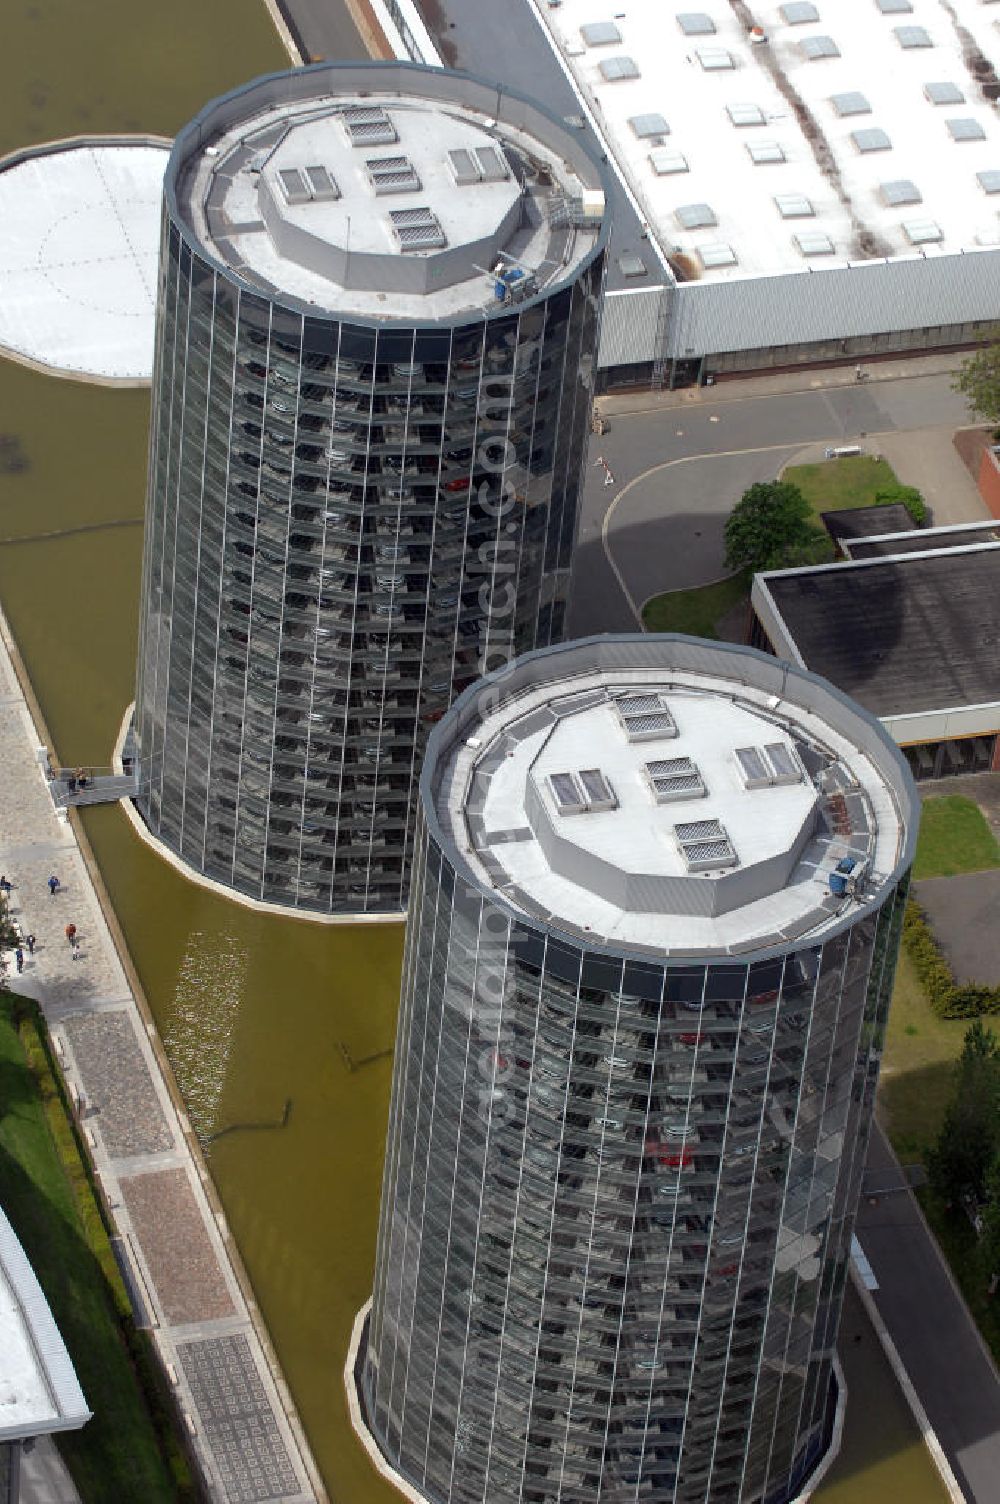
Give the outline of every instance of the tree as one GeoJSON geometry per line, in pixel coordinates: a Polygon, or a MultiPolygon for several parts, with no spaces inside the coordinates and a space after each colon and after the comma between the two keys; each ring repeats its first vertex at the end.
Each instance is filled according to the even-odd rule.
{"type": "Polygon", "coordinates": [[[980,1266],[989,1286],[990,1294],[994,1293],[1000,1278],[1000,1151],[994,1157],[986,1180],[986,1204],[982,1216],[979,1250],[980,1266]]]}
{"type": "Polygon", "coordinates": [[[985,345],[963,360],[953,383],[953,388],[965,396],[973,413],[993,425],[1000,424],[1000,343],[985,345]]]}
{"type": "Polygon", "coordinates": [[[985,1199],[990,1166],[1000,1146],[1000,1044],[995,1036],[978,1018],[966,1033],[962,1054],[957,1065],[955,1094],[947,1109],[937,1143],[928,1156],[929,1177],[934,1190],[948,1203],[969,1195],[979,1202],[985,1199]]]}
{"type": "Polygon", "coordinates": [[[755,571],[786,567],[794,564],[818,561],[818,555],[825,553],[826,535],[813,521],[809,503],[796,485],[782,481],[754,483],[743,495],[729,516],[725,528],[726,566],[733,570],[749,568],[755,571]]]}

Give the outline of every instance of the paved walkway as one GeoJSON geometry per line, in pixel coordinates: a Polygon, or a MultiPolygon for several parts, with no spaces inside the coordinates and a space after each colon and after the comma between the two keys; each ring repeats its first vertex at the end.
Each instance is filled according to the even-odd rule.
{"type": "Polygon", "coordinates": [[[51,1436],[41,1436],[34,1441],[30,1451],[21,1451],[18,1498],[21,1504],[81,1504],[80,1496],[51,1436]]]}
{"type": "Polygon", "coordinates": [[[279,1371],[271,1364],[236,1272],[237,1256],[186,1118],[175,1106],[158,1062],[154,1027],[145,1021],[115,947],[72,828],[54,806],[36,755],[39,738],[12,670],[7,625],[0,618],[0,729],[4,774],[0,804],[0,868],[13,883],[9,910],[23,934],[34,933],[37,946],[13,984],[42,1004],[122,1246],[124,1258],[164,1365],[176,1391],[211,1499],[222,1504],[261,1504],[267,1500],[302,1501],[325,1497],[279,1371]],[[77,925],[76,946],[68,944],[63,930],[69,921],[77,925]],[[51,873],[60,878],[60,891],[51,897],[46,882],[51,873]]]}
{"type": "MultiPolygon", "coordinates": [[[[1000,1378],[911,1191],[901,1191],[861,1203],[856,1231],[880,1285],[873,1298],[946,1456],[971,1504],[996,1504],[1000,1474],[1000,1378]]],[[[893,1182],[900,1168],[878,1124],[874,1125],[867,1165],[869,1178],[893,1182]]]]}

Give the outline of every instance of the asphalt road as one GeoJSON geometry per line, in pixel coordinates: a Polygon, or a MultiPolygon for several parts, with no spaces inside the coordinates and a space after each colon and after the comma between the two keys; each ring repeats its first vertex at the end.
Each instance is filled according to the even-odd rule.
{"type": "Polygon", "coordinates": [[[862,387],[844,386],[769,395],[763,382],[759,394],[727,399],[724,387],[701,393],[689,405],[651,406],[645,411],[610,414],[607,434],[591,438],[579,543],[574,566],[569,622],[570,635],[637,629],[641,605],[653,593],[703,584],[724,575],[722,533],[727,513],[749,483],[774,477],[781,467],[819,446],[860,442],[867,450],[878,451],[878,435],[914,434],[913,442],[950,444],[952,429],[969,421],[964,401],[952,391],[948,374],[933,374],[881,380],[862,387]],[[598,455],[608,462],[615,484],[606,487],[598,455]]]}
{"type": "Polygon", "coordinates": [[[334,61],[365,61],[371,59],[344,0],[279,0],[280,6],[290,24],[293,35],[307,58],[334,61]]]}
{"type": "MultiPolygon", "coordinates": [[[[971,1504],[995,1504],[1000,1494],[1000,1379],[913,1196],[908,1190],[862,1201],[855,1231],[880,1284],[873,1297],[945,1453],[971,1504]]],[[[894,1184],[900,1171],[880,1127],[874,1125],[867,1165],[868,1183],[894,1184]]]]}

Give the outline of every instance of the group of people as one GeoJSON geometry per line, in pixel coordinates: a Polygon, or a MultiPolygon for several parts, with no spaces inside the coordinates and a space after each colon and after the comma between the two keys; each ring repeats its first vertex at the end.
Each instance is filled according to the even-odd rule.
{"type": "MultiPolygon", "coordinates": [[[[26,951],[28,956],[34,956],[37,942],[36,937],[33,933],[25,933],[15,926],[17,941],[14,951],[16,970],[18,974],[23,972],[26,951]]],[[[75,961],[80,954],[77,926],[72,921],[65,925],[64,932],[75,961]]],[[[0,875],[0,894],[5,902],[9,900],[13,885],[5,873],[0,875]]],[[[46,881],[50,897],[55,897],[62,887],[59,877],[52,873],[46,881]]]]}

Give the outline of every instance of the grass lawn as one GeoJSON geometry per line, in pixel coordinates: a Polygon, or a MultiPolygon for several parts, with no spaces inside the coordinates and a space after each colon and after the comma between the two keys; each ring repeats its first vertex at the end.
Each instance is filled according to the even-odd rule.
{"type": "Polygon", "coordinates": [[[132,1332],[128,1339],[121,1319],[128,1303],[90,1184],[35,1021],[35,1004],[8,996],[0,997],[0,1200],[42,1286],[94,1417],[82,1431],[63,1433],[56,1440],[85,1504],[117,1504],[129,1498],[151,1504],[194,1498],[185,1458],[174,1445],[174,1470],[166,1462],[133,1360],[151,1365],[146,1339],[132,1332]]]}
{"type": "Polygon", "coordinates": [[[861,455],[790,467],[783,470],[782,479],[797,486],[809,502],[818,520],[820,514],[827,511],[851,509],[875,505],[876,492],[898,484],[896,474],[886,460],[866,455],[861,455]]]}
{"type": "Polygon", "coordinates": [[[940,1020],[930,1008],[909,957],[901,950],[890,1016],[879,1093],[880,1116],[894,1149],[903,1164],[919,1161],[936,1139],[945,1110],[954,1089],[953,1069],[971,1019],[940,1020]]]}
{"type": "Polygon", "coordinates": [[[979,871],[1000,866],[1000,847],[979,807],[971,800],[961,795],[947,795],[924,799],[919,837],[913,872],[915,878],[925,878],[979,871]]]}
{"type": "Polygon", "coordinates": [[[716,626],[723,616],[749,595],[751,577],[749,571],[742,571],[723,580],[694,589],[669,592],[651,598],[642,609],[644,628],[650,632],[679,632],[713,639],[717,638],[716,626]]]}

